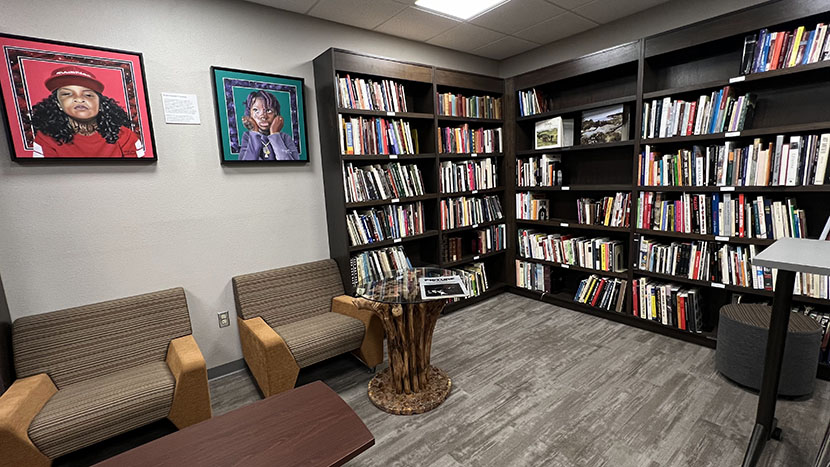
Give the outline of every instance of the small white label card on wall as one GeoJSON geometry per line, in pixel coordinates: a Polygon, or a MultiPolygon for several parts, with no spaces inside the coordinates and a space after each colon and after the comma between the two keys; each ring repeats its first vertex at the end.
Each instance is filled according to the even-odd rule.
{"type": "Polygon", "coordinates": [[[171,93],[162,92],[162,97],[166,124],[181,124],[200,125],[200,120],[197,97],[195,94],[187,94],[171,93]]]}

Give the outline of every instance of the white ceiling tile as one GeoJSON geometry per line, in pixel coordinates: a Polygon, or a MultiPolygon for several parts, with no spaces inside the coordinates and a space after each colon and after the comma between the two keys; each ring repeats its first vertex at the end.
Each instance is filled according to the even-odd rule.
{"type": "Polygon", "coordinates": [[[628,0],[624,1],[614,0],[595,0],[572,11],[591,20],[601,23],[607,23],[630,15],[668,1],[669,0],[628,0]]]}
{"type": "Polygon", "coordinates": [[[312,6],[314,5],[315,1],[303,0],[250,0],[252,2],[284,10],[300,13],[307,13],[312,6]]]}
{"type": "Polygon", "coordinates": [[[556,5],[568,10],[571,10],[578,7],[593,1],[594,0],[547,0],[548,2],[556,5]]]}
{"type": "Polygon", "coordinates": [[[375,31],[419,41],[425,41],[460,24],[460,22],[455,20],[431,14],[415,8],[408,8],[379,26],[375,28],[375,31]]]}
{"type": "Polygon", "coordinates": [[[490,43],[506,36],[500,33],[467,23],[463,23],[427,41],[428,43],[439,46],[461,51],[470,52],[486,44],[490,43]]]}
{"type": "Polygon", "coordinates": [[[470,22],[506,34],[511,34],[536,24],[541,21],[566,11],[543,0],[511,0],[471,20],[470,22]]]}
{"type": "Polygon", "coordinates": [[[497,60],[501,60],[532,49],[540,46],[538,44],[511,36],[507,36],[496,41],[474,50],[472,53],[497,60]]]}
{"type": "Polygon", "coordinates": [[[596,27],[598,24],[569,12],[563,14],[513,34],[520,38],[540,44],[547,44],[592,28],[596,27]]]}
{"type": "Polygon", "coordinates": [[[311,10],[308,14],[312,16],[365,29],[372,29],[389,19],[406,8],[403,4],[388,0],[320,0],[311,10]]]}

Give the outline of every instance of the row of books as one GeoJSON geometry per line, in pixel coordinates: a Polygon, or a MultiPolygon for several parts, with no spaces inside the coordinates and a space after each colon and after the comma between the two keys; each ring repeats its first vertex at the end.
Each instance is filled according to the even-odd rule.
{"type": "Polygon", "coordinates": [[[345,117],[338,115],[340,126],[340,146],[342,154],[353,155],[398,154],[414,154],[419,152],[417,129],[411,128],[409,122],[400,120],[370,117],[345,117]]]}
{"type": "Polygon", "coordinates": [[[366,284],[369,282],[393,277],[396,272],[400,270],[405,270],[413,267],[402,246],[398,246],[382,248],[363,252],[350,258],[351,273],[353,286],[359,283],[366,284]]]}
{"type": "Polygon", "coordinates": [[[543,194],[524,192],[520,192],[516,194],[516,215],[517,219],[532,220],[547,220],[549,217],[549,201],[543,194]]]}
{"type": "Polygon", "coordinates": [[[522,257],[543,260],[563,264],[604,271],[622,272],[627,268],[624,259],[624,246],[622,241],[609,239],[604,237],[600,238],[575,237],[567,234],[552,234],[544,233],[534,230],[518,229],[518,247],[517,254],[522,257]]]}
{"type": "Polygon", "coordinates": [[[697,101],[674,100],[668,97],[643,103],[642,133],[645,138],[659,138],[719,133],[723,132],[742,131],[751,120],[755,105],[756,98],[755,94],[736,95],[733,87],[727,86],[720,90],[712,92],[711,95],[701,95],[697,101]]]}
{"type": "Polygon", "coordinates": [[[500,225],[489,226],[483,229],[475,230],[473,236],[471,244],[471,252],[474,254],[483,254],[491,252],[504,250],[506,247],[506,224],[498,224],[500,225]]]}
{"type": "MultiPolygon", "coordinates": [[[[830,299],[830,276],[810,273],[797,273],[794,288],[794,295],[798,295],[820,299],[830,299]]],[[[772,273],[773,289],[777,276],[777,270],[773,269],[772,273]]]]}
{"type": "Polygon", "coordinates": [[[498,119],[502,119],[502,98],[490,96],[472,96],[468,97],[460,94],[446,93],[438,93],[439,114],[446,116],[455,116],[473,118],[498,119]]]}
{"type": "Polygon", "coordinates": [[[544,155],[525,158],[518,158],[516,163],[517,183],[519,187],[544,187],[559,186],[563,185],[563,172],[562,168],[561,155],[556,155],[542,154],[544,155]]]}
{"type": "Polygon", "coordinates": [[[607,310],[621,312],[624,304],[625,294],[627,287],[627,280],[621,279],[603,277],[593,274],[580,282],[574,297],[574,301],[580,303],[607,310]]]}
{"type": "Polygon", "coordinates": [[[632,286],[633,308],[634,315],[643,319],[657,322],[667,326],[696,333],[704,332],[702,296],[697,288],[684,288],[674,284],[666,283],[645,278],[634,279],[632,286]]]}
{"type": "Polygon", "coordinates": [[[338,73],[336,77],[338,82],[337,93],[338,104],[341,108],[401,112],[407,112],[406,96],[403,84],[390,80],[375,81],[371,79],[351,78],[349,74],[342,78],[338,73]]]}
{"type": "Polygon", "coordinates": [[[800,26],[792,31],[783,31],[771,32],[767,29],[761,29],[759,33],[746,36],[741,61],[741,74],[750,74],[792,67],[814,63],[830,58],[830,40],[828,40],[827,25],[820,23],[812,30],[806,30],[804,26],[800,26]]]}
{"type": "Polygon", "coordinates": [[[830,329],[830,314],[816,311],[812,306],[800,306],[792,311],[802,313],[812,318],[819,324],[822,330],[822,337],[820,349],[819,364],[830,364],[830,332],[827,331],[830,329]]]}
{"type": "Polygon", "coordinates": [[[516,286],[530,290],[549,293],[553,292],[552,288],[553,282],[553,274],[552,267],[549,265],[519,260],[521,259],[516,259],[516,286]]]}
{"type": "Polygon", "coordinates": [[[675,154],[661,154],[648,145],[638,159],[638,185],[643,186],[776,186],[823,185],[827,176],[828,155],[830,155],[830,133],[819,135],[791,136],[777,135],[775,142],[763,143],[759,137],[751,144],[741,147],[732,142],[704,147],[693,146],[691,150],[681,149],[675,154]]]}
{"type": "MultiPolygon", "coordinates": [[[[468,298],[480,295],[488,289],[489,287],[485,266],[483,262],[478,262],[463,266],[450,269],[459,275],[467,288],[469,292],[468,298]]],[[[462,299],[453,299],[450,301],[454,302],[462,299]]]]}
{"type": "Polygon", "coordinates": [[[355,210],[346,216],[350,241],[352,246],[369,244],[390,239],[406,237],[424,233],[423,212],[423,207],[421,202],[411,204],[397,205],[388,205],[359,212],[355,210]]]}
{"type": "Polygon", "coordinates": [[[445,230],[469,226],[480,223],[498,220],[504,217],[498,196],[486,196],[482,198],[474,198],[462,197],[443,199],[440,202],[441,229],[445,230]]]}
{"type": "Polygon", "coordinates": [[[630,203],[631,193],[618,192],[612,197],[604,197],[598,200],[587,198],[581,198],[577,199],[577,216],[579,224],[584,224],[601,225],[613,227],[626,227],[629,225],[630,203]]]}
{"type": "Polygon", "coordinates": [[[640,192],[635,216],[636,228],[709,235],[769,239],[778,239],[787,237],[807,238],[805,211],[797,208],[795,199],[787,198],[783,201],[774,201],[763,196],[758,196],[754,199],[744,194],[737,195],[717,193],[711,195],[682,193],[677,200],[665,198],[665,193],[640,192]]]}
{"type": "Polygon", "coordinates": [[[451,193],[475,190],[489,189],[498,187],[498,163],[492,158],[460,161],[443,161],[440,165],[440,189],[441,193],[451,193]]]}
{"type": "Polygon", "coordinates": [[[438,136],[438,146],[441,153],[495,153],[503,151],[502,140],[502,128],[488,129],[483,128],[471,129],[467,123],[459,127],[439,127],[438,136]]]}
{"type": "Polygon", "coordinates": [[[423,176],[418,166],[414,164],[405,165],[395,162],[383,166],[377,164],[360,167],[349,163],[344,166],[343,171],[345,194],[346,202],[360,202],[374,200],[381,200],[419,196],[425,195],[423,176]]]}
{"type": "Polygon", "coordinates": [[[546,112],[553,110],[552,101],[546,97],[543,93],[535,88],[525,91],[518,91],[519,115],[523,117],[546,112]]]}

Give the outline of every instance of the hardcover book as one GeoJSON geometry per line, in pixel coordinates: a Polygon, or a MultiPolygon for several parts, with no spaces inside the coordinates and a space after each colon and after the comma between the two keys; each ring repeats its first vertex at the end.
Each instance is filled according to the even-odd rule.
{"type": "Polygon", "coordinates": [[[535,150],[554,148],[569,146],[573,146],[574,123],[573,119],[564,119],[560,117],[553,118],[540,121],[535,123],[535,150]]]}

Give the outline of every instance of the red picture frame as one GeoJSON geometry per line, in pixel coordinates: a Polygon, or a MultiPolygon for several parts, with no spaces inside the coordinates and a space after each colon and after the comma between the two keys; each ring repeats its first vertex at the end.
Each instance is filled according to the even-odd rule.
{"type": "Polygon", "coordinates": [[[10,35],[0,34],[0,105],[3,109],[11,159],[17,162],[88,160],[93,161],[157,161],[142,53],[10,35]]]}

